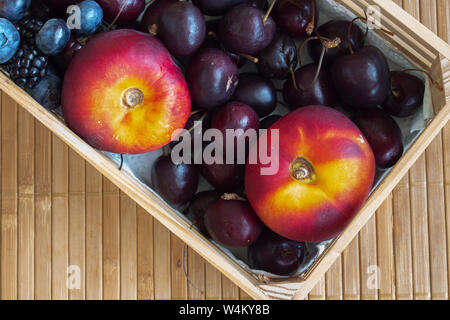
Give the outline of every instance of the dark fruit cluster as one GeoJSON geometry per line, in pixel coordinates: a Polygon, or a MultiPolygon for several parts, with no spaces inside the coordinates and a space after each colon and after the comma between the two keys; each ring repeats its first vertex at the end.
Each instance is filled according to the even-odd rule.
{"type": "Polygon", "coordinates": [[[46,57],[40,54],[34,45],[24,42],[23,42],[18,50],[10,61],[3,66],[9,74],[11,79],[17,84],[23,88],[32,88],[46,75],[48,62],[46,57]]]}
{"type": "Polygon", "coordinates": [[[19,21],[16,27],[20,34],[23,41],[26,41],[31,44],[35,44],[35,38],[37,34],[41,29],[45,22],[38,18],[30,17],[27,16],[20,21],[19,21]]]}

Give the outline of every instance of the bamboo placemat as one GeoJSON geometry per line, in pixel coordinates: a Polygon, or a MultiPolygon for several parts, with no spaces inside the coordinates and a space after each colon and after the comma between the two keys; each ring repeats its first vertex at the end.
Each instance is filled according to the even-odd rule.
{"type": "MultiPolygon", "coordinates": [[[[184,243],[170,232],[65,145],[5,94],[1,93],[1,154],[0,295],[3,299],[249,299],[246,294],[189,248],[184,253],[184,243]],[[79,272],[81,283],[71,283],[76,289],[67,289],[68,272],[79,272]],[[185,277],[184,266],[193,285],[189,284],[185,277]]],[[[309,295],[309,299],[448,299],[450,266],[450,141],[450,126],[448,124],[376,213],[309,295]]],[[[396,0],[397,3],[445,40],[450,39],[450,0],[396,0]]]]}

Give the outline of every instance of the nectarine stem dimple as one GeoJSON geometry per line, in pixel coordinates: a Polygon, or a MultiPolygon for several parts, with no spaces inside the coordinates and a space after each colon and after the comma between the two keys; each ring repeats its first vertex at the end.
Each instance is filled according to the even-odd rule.
{"type": "Polygon", "coordinates": [[[122,95],[122,102],[123,106],[130,109],[134,108],[138,106],[143,102],[144,96],[144,95],[141,90],[140,90],[136,88],[129,88],[123,92],[122,95]]]}
{"type": "Polygon", "coordinates": [[[290,173],[293,178],[301,182],[309,183],[314,182],[316,177],[315,174],[314,170],[312,166],[305,158],[299,157],[290,163],[290,173]]]}

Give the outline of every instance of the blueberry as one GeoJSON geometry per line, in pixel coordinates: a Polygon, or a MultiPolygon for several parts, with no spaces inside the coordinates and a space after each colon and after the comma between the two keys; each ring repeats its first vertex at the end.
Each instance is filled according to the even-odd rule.
{"type": "Polygon", "coordinates": [[[0,3],[0,17],[8,19],[10,22],[15,23],[19,21],[19,20],[23,18],[30,5],[31,1],[32,0],[1,0],[0,3]]]}
{"type": "Polygon", "coordinates": [[[103,11],[99,4],[92,0],[85,0],[78,4],[78,6],[80,9],[81,18],[80,29],[73,30],[79,35],[90,35],[94,33],[98,29],[102,22],[103,16],[103,11]]]}
{"type": "Polygon", "coordinates": [[[20,42],[20,36],[18,32],[12,23],[6,19],[0,17],[0,64],[4,63],[11,59],[14,55],[18,49],[20,42]]]}
{"type": "Polygon", "coordinates": [[[55,18],[47,21],[43,26],[36,36],[36,45],[41,52],[48,56],[56,55],[62,52],[68,41],[71,33],[69,28],[64,20],[55,18]]]}

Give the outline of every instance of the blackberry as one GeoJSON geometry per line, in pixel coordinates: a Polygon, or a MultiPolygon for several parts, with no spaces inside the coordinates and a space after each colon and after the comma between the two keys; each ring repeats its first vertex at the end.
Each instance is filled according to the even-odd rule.
{"type": "Polygon", "coordinates": [[[17,84],[23,88],[32,89],[47,73],[48,62],[46,57],[40,54],[35,45],[23,41],[12,59],[2,66],[9,74],[11,79],[17,84]]]}
{"type": "Polygon", "coordinates": [[[17,23],[16,27],[20,34],[22,39],[33,45],[35,44],[35,37],[36,35],[40,30],[44,24],[44,22],[38,18],[30,16],[27,16],[21,20],[17,23]]]}

